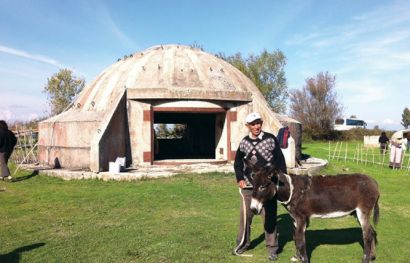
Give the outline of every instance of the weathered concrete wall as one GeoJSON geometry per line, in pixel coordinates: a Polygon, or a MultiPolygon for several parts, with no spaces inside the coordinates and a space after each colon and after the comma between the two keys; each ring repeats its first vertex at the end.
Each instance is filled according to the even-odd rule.
{"type": "Polygon", "coordinates": [[[39,146],[39,152],[38,154],[39,160],[42,165],[46,165],[55,168],[85,169],[89,169],[90,160],[89,159],[90,147],[79,148],[69,147],[71,148],[66,148],[55,146],[57,147],[49,147],[39,146]]]}
{"type": "Polygon", "coordinates": [[[204,100],[213,100],[240,101],[251,101],[252,96],[250,92],[238,91],[215,90],[200,88],[184,88],[178,87],[180,88],[153,88],[149,89],[145,88],[140,88],[136,89],[134,88],[128,89],[127,93],[128,93],[127,97],[133,99],[178,99],[176,100],[187,98],[191,99],[204,100]]]}
{"type": "Polygon", "coordinates": [[[151,107],[150,103],[133,100],[128,100],[128,121],[130,141],[130,150],[132,158],[132,162],[133,166],[144,164],[144,152],[145,154],[145,161],[147,161],[148,155],[151,154],[151,133],[152,135],[151,128],[151,107]],[[145,115],[145,121],[144,118],[144,113],[145,115]]]}
{"type": "Polygon", "coordinates": [[[99,124],[99,121],[84,121],[80,122],[70,121],[64,122],[41,122],[39,125],[39,129],[38,156],[40,163],[54,167],[55,166],[74,168],[89,168],[89,164],[90,160],[89,156],[90,150],[90,142],[93,135],[96,131],[99,124]]]}
{"type": "Polygon", "coordinates": [[[215,158],[219,160],[226,160],[228,159],[227,138],[227,128],[226,113],[220,113],[216,115],[215,126],[215,137],[216,141],[215,143],[216,147],[215,152],[215,158]]]}
{"type": "Polygon", "coordinates": [[[379,136],[364,136],[364,146],[367,147],[379,147],[380,145],[379,141],[377,140],[379,140],[379,136]]]}
{"type": "Polygon", "coordinates": [[[111,120],[104,135],[101,139],[99,143],[100,158],[100,171],[104,171],[108,170],[109,162],[115,161],[117,157],[125,157],[129,160],[131,156],[128,156],[129,151],[127,151],[129,148],[129,135],[127,118],[126,103],[125,96],[120,103],[111,120]]]}
{"type": "Polygon", "coordinates": [[[107,111],[91,141],[90,150],[90,162],[89,166],[92,171],[97,172],[108,170],[109,162],[114,161],[118,157],[125,157],[129,158],[128,154],[129,144],[129,139],[126,109],[126,92],[124,91],[121,95],[120,93],[114,102],[111,102],[115,105],[107,111]]]}
{"type": "Polygon", "coordinates": [[[287,116],[283,115],[276,115],[279,120],[282,124],[284,126],[288,126],[291,136],[294,140],[295,144],[295,158],[299,160],[301,160],[302,156],[302,149],[301,151],[302,145],[302,124],[298,121],[287,116]]]}

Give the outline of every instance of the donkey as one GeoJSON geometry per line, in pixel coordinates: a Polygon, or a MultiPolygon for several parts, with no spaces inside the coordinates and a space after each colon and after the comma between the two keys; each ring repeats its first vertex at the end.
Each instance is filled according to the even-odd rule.
{"type": "Polygon", "coordinates": [[[251,210],[258,215],[261,211],[264,203],[276,195],[278,201],[284,205],[294,222],[295,227],[293,237],[296,247],[296,255],[291,258],[291,261],[301,261],[305,263],[309,261],[306,250],[305,231],[308,226],[310,218],[318,217],[321,218],[332,218],[345,216],[351,214],[356,216],[360,224],[362,229],[364,248],[363,263],[367,263],[376,258],[376,254],[375,247],[377,242],[376,233],[370,222],[371,212],[373,209],[373,222],[376,226],[379,216],[379,211],[378,200],[380,195],[377,182],[369,176],[362,174],[344,174],[333,176],[311,176],[291,175],[285,174],[276,169],[272,166],[268,166],[261,168],[257,168],[247,161],[247,165],[253,170],[253,191],[251,205],[251,210]]]}

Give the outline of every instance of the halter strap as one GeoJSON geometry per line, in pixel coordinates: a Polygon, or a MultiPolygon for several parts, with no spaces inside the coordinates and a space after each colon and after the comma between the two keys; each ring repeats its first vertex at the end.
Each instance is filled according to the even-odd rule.
{"type": "MultiPolygon", "coordinates": [[[[290,190],[289,191],[289,196],[288,200],[283,202],[278,200],[280,204],[288,205],[290,202],[292,198],[293,194],[294,187],[293,186],[291,177],[288,174],[284,173],[282,174],[285,176],[285,180],[287,180],[288,181],[290,190]]],[[[279,180],[279,176],[278,178],[277,191],[279,191],[279,184],[280,186],[279,180]]]]}

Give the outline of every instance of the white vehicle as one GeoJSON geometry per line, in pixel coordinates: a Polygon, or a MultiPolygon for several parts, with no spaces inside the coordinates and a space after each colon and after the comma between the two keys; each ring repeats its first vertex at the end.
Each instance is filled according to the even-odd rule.
{"type": "Polygon", "coordinates": [[[334,129],[335,130],[343,131],[348,130],[355,128],[366,128],[367,124],[364,120],[362,120],[354,118],[339,118],[335,120],[334,129]]]}

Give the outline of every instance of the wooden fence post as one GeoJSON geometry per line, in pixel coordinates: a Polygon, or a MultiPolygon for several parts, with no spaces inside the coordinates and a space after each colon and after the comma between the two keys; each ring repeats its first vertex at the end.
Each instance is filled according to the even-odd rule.
{"type": "Polygon", "coordinates": [[[328,157],[330,161],[331,151],[331,143],[329,139],[329,145],[328,143],[329,147],[328,151],[329,149],[328,157]]]}
{"type": "Polygon", "coordinates": [[[345,152],[345,164],[347,160],[347,152],[348,148],[348,144],[346,141],[345,152]]]}
{"type": "Polygon", "coordinates": [[[339,142],[337,142],[335,147],[335,151],[334,149],[332,160],[334,160],[336,152],[337,152],[337,150],[339,142]]]}

